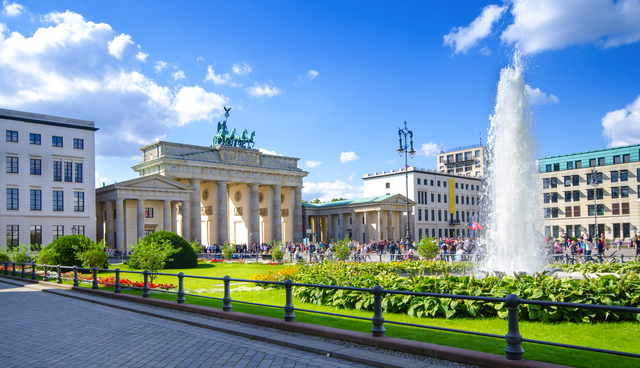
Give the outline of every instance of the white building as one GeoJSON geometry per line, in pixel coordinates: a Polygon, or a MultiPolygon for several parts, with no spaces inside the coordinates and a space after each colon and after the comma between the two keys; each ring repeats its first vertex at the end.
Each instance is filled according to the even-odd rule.
{"type": "Polygon", "coordinates": [[[1,185],[5,188],[6,196],[0,196],[0,229],[6,229],[6,237],[0,237],[0,248],[22,244],[41,244],[46,246],[59,237],[76,233],[95,239],[95,159],[94,136],[96,129],[92,121],[79,120],[10,110],[0,109],[0,127],[6,134],[6,140],[0,140],[0,149],[6,158],[6,170],[1,172],[1,185]]]}
{"type": "Polygon", "coordinates": [[[482,143],[478,144],[450,149],[442,149],[437,158],[438,171],[442,173],[457,174],[467,176],[471,176],[479,178],[483,176],[486,165],[487,153],[487,148],[482,143]]]}
{"type": "MultiPolygon", "coordinates": [[[[411,238],[418,241],[427,235],[432,237],[453,236],[468,236],[470,232],[468,224],[474,219],[478,221],[482,180],[478,177],[441,173],[428,169],[409,167],[407,172],[408,176],[408,198],[416,203],[410,214],[411,238]]],[[[405,169],[364,175],[364,196],[368,197],[398,194],[406,195],[405,169]]],[[[406,224],[406,213],[402,222],[406,224]]]]}

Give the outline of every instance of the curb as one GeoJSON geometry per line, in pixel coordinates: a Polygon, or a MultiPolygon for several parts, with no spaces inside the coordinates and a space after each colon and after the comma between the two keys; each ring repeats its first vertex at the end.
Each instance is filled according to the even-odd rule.
{"type": "MultiPolygon", "coordinates": [[[[244,328],[229,328],[220,323],[203,324],[186,316],[179,318],[158,312],[153,312],[96,300],[78,295],[73,295],[63,291],[74,291],[119,300],[193,313],[268,327],[281,330],[334,339],[412,354],[421,355],[461,363],[491,368],[525,367],[534,368],[561,368],[566,366],[532,360],[510,361],[500,355],[392,337],[374,337],[366,333],[316,325],[302,322],[285,322],[280,319],[230,311],[226,312],[208,307],[190,304],[185,304],[127,294],[118,294],[102,290],[97,290],[52,282],[1,275],[0,280],[9,284],[36,289],[41,291],[138,313],[241,336],[324,355],[328,354],[341,359],[384,368],[408,368],[406,362],[398,365],[400,359],[382,354],[362,351],[357,349],[340,347],[332,344],[322,343],[315,347],[302,344],[285,338],[281,335],[244,328]],[[30,286],[29,284],[42,285],[56,289],[46,289],[30,286]]],[[[412,367],[425,366],[414,363],[412,367]]]]}

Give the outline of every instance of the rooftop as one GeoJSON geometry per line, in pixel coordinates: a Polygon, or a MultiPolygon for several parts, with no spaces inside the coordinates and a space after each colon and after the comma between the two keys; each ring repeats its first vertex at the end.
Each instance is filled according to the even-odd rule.
{"type": "MultiPolygon", "coordinates": [[[[410,173],[426,173],[435,175],[439,175],[457,178],[463,178],[481,180],[481,177],[472,176],[468,176],[464,173],[451,173],[439,172],[434,169],[428,169],[413,167],[411,166],[406,170],[410,173]]],[[[395,175],[404,174],[406,169],[401,168],[397,170],[383,171],[381,173],[375,172],[372,174],[366,173],[363,178],[364,180],[369,179],[375,177],[395,175]]]]}
{"type": "Polygon", "coordinates": [[[336,201],[332,202],[320,203],[302,203],[303,208],[304,207],[319,208],[345,205],[356,204],[360,204],[380,202],[390,198],[399,195],[397,194],[386,195],[355,199],[336,201]]]}
{"type": "Polygon", "coordinates": [[[49,125],[71,128],[96,131],[99,129],[95,127],[95,123],[91,121],[56,116],[4,109],[0,109],[0,118],[10,120],[20,121],[30,123],[49,125]]]}
{"type": "MultiPolygon", "coordinates": [[[[552,165],[551,171],[560,171],[575,168],[575,162],[580,160],[582,168],[590,167],[589,160],[604,158],[605,165],[610,165],[614,164],[614,156],[622,156],[618,157],[619,163],[634,162],[640,161],[640,144],[611,148],[573,153],[569,154],[540,158],[538,161],[540,173],[548,172],[547,165],[552,165]],[[553,164],[559,164],[559,170],[555,170],[553,164]],[[567,163],[569,162],[572,168],[568,168],[567,163]]],[[[595,165],[601,166],[599,162],[595,165]]]]}

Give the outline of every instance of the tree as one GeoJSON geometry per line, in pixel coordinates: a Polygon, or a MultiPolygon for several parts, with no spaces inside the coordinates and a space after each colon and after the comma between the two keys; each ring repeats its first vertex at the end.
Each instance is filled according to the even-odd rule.
{"type": "MultiPolygon", "coordinates": [[[[180,251],[180,249],[173,248],[169,240],[165,239],[156,240],[144,238],[146,239],[140,239],[136,245],[134,246],[133,253],[130,257],[129,266],[134,269],[144,269],[154,273],[160,271],[165,268],[166,262],[172,261],[171,256],[180,251]]],[[[150,275],[150,282],[153,283],[154,275],[150,275]]]]}
{"type": "Polygon", "coordinates": [[[271,252],[273,260],[278,261],[282,260],[284,256],[285,251],[284,253],[282,242],[274,242],[273,248],[272,248],[271,252]]]}
{"type": "Polygon", "coordinates": [[[235,244],[230,244],[226,242],[225,243],[221,251],[223,258],[224,258],[228,260],[232,259],[235,252],[235,244]]]}
{"type": "Polygon", "coordinates": [[[435,258],[438,252],[438,246],[437,242],[435,238],[425,237],[420,242],[417,247],[418,253],[425,259],[429,260],[435,258]]]}
{"type": "Polygon", "coordinates": [[[340,260],[348,260],[351,254],[350,245],[350,239],[348,239],[346,235],[345,238],[341,240],[340,239],[334,247],[336,258],[340,260]]]}
{"type": "Polygon", "coordinates": [[[102,268],[106,263],[108,266],[108,257],[105,251],[106,246],[104,240],[99,243],[91,242],[82,249],[78,249],[81,247],[75,246],[76,250],[76,259],[82,262],[82,266],[85,268],[94,268],[92,267],[102,268]]]}
{"type": "Polygon", "coordinates": [[[335,202],[339,201],[348,200],[345,198],[339,197],[341,198],[335,198],[331,199],[331,202],[335,202]]]}

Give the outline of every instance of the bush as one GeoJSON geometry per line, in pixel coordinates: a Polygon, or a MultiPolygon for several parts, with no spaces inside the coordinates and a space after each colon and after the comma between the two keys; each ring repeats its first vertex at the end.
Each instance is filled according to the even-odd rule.
{"type": "Polygon", "coordinates": [[[12,248],[14,249],[9,250],[8,255],[10,262],[13,262],[17,264],[30,262],[29,247],[28,247],[24,245],[21,245],[17,247],[12,248]]]}
{"type": "Polygon", "coordinates": [[[36,262],[39,264],[44,265],[44,264],[51,265],[57,264],[58,255],[54,247],[48,246],[50,247],[44,247],[36,258],[36,262]]]}
{"type": "MultiPolygon", "coordinates": [[[[170,262],[174,259],[168,258],[181,250],[172,247],[168,238],[160,238],[157,240],[152,240],[148,235],[146,238],[142,239],[134,246],[132,255],[131,255],[129,264],[132,269],[144,269],[154,273],[160,271],[165,268],[167,262],[170,262]]],[[[152,284],[156,275],[150,275],[150,281],[152,284]]]]}
{"type": "Polygon", "coordinates": [[[108,269],[108,257],[105,251],[106,246],[104,240],[99,243],[91,242],[84,251],[80,251],[76,250],[76,258],[82,262],[83,267],[87,268],[98,267],[96,268],[108,269]]]}
{"type": "Polygon", "coordinates": [[[52,265],[73,266],[82,267],[82,262],[77,257],[78,253],[82,252],[90,248],[92,244],[96,244],[91,239],[83,235],[67,235],[59,238],[44,249],[51,248],[51,263],[46,263],[52,265]]]}
{"type": "Polygon", "coordinates": [[[430,260],[435,258],[438,253],[438,245],[435,238],[424,237],[417,247],[418,253],[425,259],[430,260]]]}
{"type": "Polygon", "coordinates": [[[273,260],[278,261],[282,260],[284,256],[284,252],[285,253],[283,249],[282,242],[276,242],[273,247],[271,252],[273,260]]]}
{"type": "Polygon", "coordinates": [[[0,262],[9,262],[10,260],[8,254],[4,251],[0,251],[0,262]]]}
{"type": "Polygon", "coordinates": [[[334,246],[336,258],[339,260],[348,260],[351,254],[350,245],[350,240],[345,236],[344,240],[339,240],[337,244],[334,246]]]}
{"type": "Polygon", "coordinates": [[[197,255],[189,243],[182,237],[172,232],[166,231],[160,231],[148,235],[144,240],[147,241],[159,243],[163,240],[168,240],[170,245],[175,249],[179,249],[179,252],[173,255],[171,261],[167,261],[165,267],[167,269],[195,268],[198,264],[197,259],[197,255]]]}
{"type": "Polygon", "coordinates": [[[235,244],[231,244],[225,243],[225,244],[222,249],[221,253],[223,258],[229,260],[233,258],[233,255],[235,251],[235,244]]]}
{"type": "Polygon", "coordinates": [[[202,246],[198,240],[192,240],[194,241],[190,242],[190,245],[196,254],[197,255],[203,252],[204,246],[202,246]]]}

